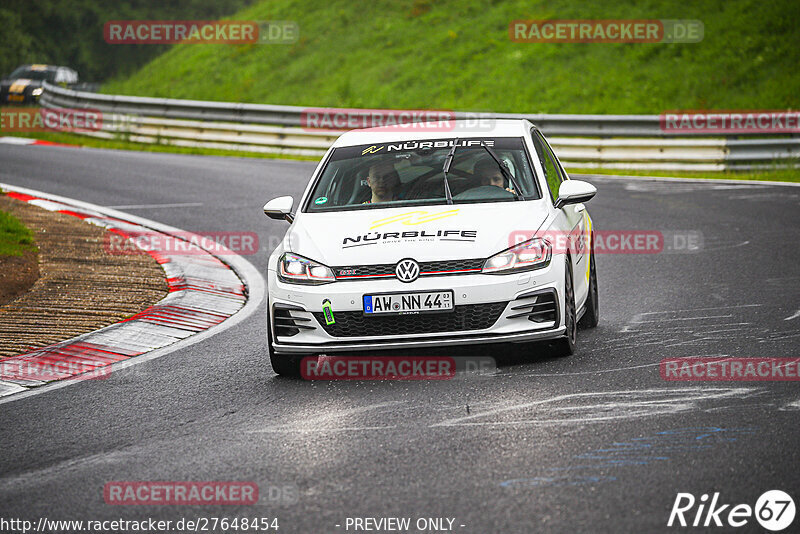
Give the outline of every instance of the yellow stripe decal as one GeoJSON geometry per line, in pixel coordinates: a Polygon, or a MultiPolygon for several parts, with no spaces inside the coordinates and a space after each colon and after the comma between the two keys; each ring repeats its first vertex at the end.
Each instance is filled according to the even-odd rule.
{"type": "Polygon", "coordinates": [[[10,93],[14,93],[18,94],[23,93],[25,88],[30,84],[32,80],[28,79],[18,79],[10,86],[9,91],[10,93]]]}
{"type": "Polygon", "coordinates": [[[586,219],[587,225],[586,223],[587,232],[588,248],[589,258],[587,262],[587,271],[586,273],[587,285],[590,279],[591,259],[591,251],[593,246],[591,228],[592,230],[592,221],[588,214],[589,213],[584,212],[586,219]]]}

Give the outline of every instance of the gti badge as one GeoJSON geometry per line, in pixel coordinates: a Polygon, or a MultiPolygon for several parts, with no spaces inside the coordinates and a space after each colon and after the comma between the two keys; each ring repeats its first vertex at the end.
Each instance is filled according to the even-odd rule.
{"type": "Polygon", "coordinates": [[[412,259],[402,259],[397,265],[395,270],[396,276],[401,282],[410,283],[417,279],[420,273],[420,269],[418,263],[412,259]]]}

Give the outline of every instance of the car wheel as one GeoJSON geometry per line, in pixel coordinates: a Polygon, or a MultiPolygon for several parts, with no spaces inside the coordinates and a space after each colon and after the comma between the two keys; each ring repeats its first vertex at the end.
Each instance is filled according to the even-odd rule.
{"type": "Polygon", "coordinates": [[[598,289],[596,270],[596,265],[593,250],[590,255],[590,265],[589,292],[585,306],[585,311],[579,323],[582,328],[593,328],[597,326],[599,321],[599,312],[598,289]]]}
{"type": "Polygon", "coordinates": [[[575,307],[574,289],[571,262],[568,257],[567,262],[565,280],[565,300],[564,311],[566,331],[564,336],[556,342],[556,348],[559,355],[567,356],[574,354],[576,346],[577,336],[576,305],[575,307]]]}
{"type": "Polygon", "coordinates": [[[302,356],[286,355],[280,355],[270,354],[270,359],[273,370],[277,375],[288,377],[299,377],[301,373],[302,356]]]}
{"type": "Polygon", "coordinates": [[[276,355],[274,351],[270,324],[268,319],[267,324],[267,347],[269,356],[273,371],[280,376],[293,377],[298,377],[301,373],[301,368],[302,356],[290,355],[276,355]]]}

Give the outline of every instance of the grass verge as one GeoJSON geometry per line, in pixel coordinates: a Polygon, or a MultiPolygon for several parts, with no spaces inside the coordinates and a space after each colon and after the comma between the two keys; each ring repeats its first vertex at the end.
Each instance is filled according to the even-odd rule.
{"type": "Polygon", "coordinates": [[[15,217],[4,211],[0,211],[0,257],[5,256],[21,256],[28,252],[37,252],[33,233],[15,217]]]}
{"type": "Polygon", "coordinates": [[[585,175],[595,174],[629,176],[656,177],[669,177],[738,180],[769,181],[800,182],[800,169],[779,168],[755,171],[740,171],[734,172],[730,171],[720,172],[706,171],[702,172],[690,171],[643,171],[615,169],[593,169],[577,168],[571,169],[567,166],[566,171],[572,175],[587,174],[585,175]]]}
{"type": "Polygon", "coordinates": [[[118,139],[111,140],[101,139],[69,133],[59,132],[37,132],[33,133],[5,132],[0,132],[0,136],[31,138],[54,143],[93,148],[111,149],[184,154],[238,157],[251,157],[271,159],[292,159],[314,161],[319,161],[318,157],[298,156],[292,156],[254,152],[173,146],[165,144],[147,143],[139,143],[118,139]]]}

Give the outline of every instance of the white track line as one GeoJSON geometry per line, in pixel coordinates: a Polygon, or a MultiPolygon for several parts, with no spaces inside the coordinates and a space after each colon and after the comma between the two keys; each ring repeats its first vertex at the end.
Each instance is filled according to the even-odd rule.
{"type": "MultiPolygon", "coordinates": [[[[167,346],[111,365],[111,373],[164,356],[178,350],[183,349],[239,324],[258,309],[265,295],[266,284],[262,275],[250,262],[238,255],[225,255],[217,258],[231,267],[247,287],[248,297],[244,306],[231,317],[209,329],[167,346]]],[[[0,188],[9,191],[14,191],[99,212],[105,215],[125,220],[168,234],[187,234],[183,230],[109,208],[21,187],[0,183],[0,188]]],[[[16,401],[82,382],[78,380],[62,380],[0,398],[0,404],[16,401]]]]}
{"type": "Polygon", "coordinates": [[[786,405],[783,409],[784,410],[800,410],[800,400],[793,402],[786,405]]]}
{"type": "Polygon", "coordinates": [[[394,408],[406,403],[404,401],[389,401],[385,402],[351,408],[341,409],[330,409],[318,416],[305,418],[292,422],[251,431],[245,431],[248,433],[265,433],[280,432],[284,433],[297,432],[303,433],[320,432],[327,432],[343,430],[373,430],[378,429],[393,428],[393,426],[384,426],[378,427],[372,426],[352,427],[326,427],[321,425],[333,422],[340,421],[350,416],[357,415],[374,410],[379,410],[385,408],[394,408]]]}
{"type": "Polygon", "coordinates": [[[743,305],[738,305],[720,306],[700,308],[695,308],[675,310],[654,311],[650,312],[644,312],[637,315],[650,315],[664,313],[681,313],[699,311],[721,310],[726,309],[744,308],[751,307],[759,307],[763,304],[745,304],[743,305]]]}
{"type": "Polygon", "coordinates": [[[109,208],[116,209],[142,209],[165,208],[190,207],[198,207],[203,206],[203,203],[193,202],[195,203],[183,203],[161,204],[149,204],[129,205],[125,205],[109,206],[109,208]]]}
{"type": "MultiPolygon", "coordinates": [[[[684,410],[690,408],[700,401],[742,396],[754,390],[749,388],[674,388],[672,389],[655,389],[612,391],[569,394],[518,404],[503,406],[469,415],[450,419],[431,425],[431,427],[472,426],[501,426],[524,425],[541,423],[548,424],[565,422],[572,424],[599,421],[619,418],[619,416],[602,414],[596,417],[589,417],[563,421],[548,419],[531,419],[500,421],[475,421],[476,419],[488,417],[545,405],[557,404],[562,401],[600,398],[600,404],[595,405],[604,413],[613,408],[636,409],[653,407],[671,410],[684,410]]],[[[594,405],[569,406],[550,408],[549,415],[553,410],[562,412],[572,410],[577,411],[591,409],[594,405]]],[[[643,416],[648,414],[635,412],[627,415],[631,417],[643,416]]],[[[651,415],[660,415],[660,411],[651,415]]]]}

